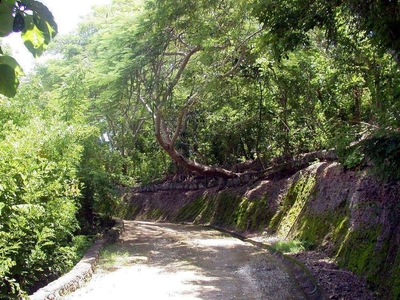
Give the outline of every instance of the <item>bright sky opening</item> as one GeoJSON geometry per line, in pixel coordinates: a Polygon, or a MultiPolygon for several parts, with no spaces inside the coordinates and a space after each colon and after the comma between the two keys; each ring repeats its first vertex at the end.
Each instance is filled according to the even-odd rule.
{"type": "MultiPolygon", "coordinates": [[[[70,0],[66,1],[54,0],[38,0],[49,8],[53,15],[58,26],[59,35],[68,33],[76,29],[80,21],[84,20],[84,17],[89,14],[93,6],[97,6],[111,4],[113,0],[70,0]]],[[[30,52],[26,48],[23,43],[19,33],[15,33],[8,36],[3,39],[3,44],[9,44],[13,51],[13,56],[22,67],[27,74],[32,68],[35,60],[30,52]]]]}

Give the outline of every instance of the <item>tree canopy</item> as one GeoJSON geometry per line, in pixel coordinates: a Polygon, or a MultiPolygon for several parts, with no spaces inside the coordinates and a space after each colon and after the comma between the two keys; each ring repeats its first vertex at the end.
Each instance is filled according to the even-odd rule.
{"type": "Polygon", "coordinates": [[[283,1],[257,0],[255,3],[255,13],[263,24],[265,30],[269,33],[266,34],[267,42],[275,44],[274,48],[281,53],[288,50],[292,50],[297,46],[309,42],[309,37],[308,33],[316,28],[324,29],[327,37],[330,42],[338,42],[338,32],[343,25],[350,26],[353,35],[362,34],[370,39],[372,43],[378,46],[382,52],[390,52],[399,64],[400,44],[400,33],[398,29],[400,24],[400,7],[397,1],[361,1],[348,0],[340,1],[336,0],[322,1],[299,0],[291,1],[283,1]]]}

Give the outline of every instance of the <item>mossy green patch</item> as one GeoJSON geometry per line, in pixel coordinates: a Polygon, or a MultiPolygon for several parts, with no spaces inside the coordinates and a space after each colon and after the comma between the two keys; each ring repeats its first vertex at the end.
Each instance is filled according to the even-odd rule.
{"type": "Polygon", "coordinates": [[[188,222],[192,222],[196,223],[195,220],[200,218],[201,219],[203,214],[207,209],[209,207],[209,203],[211,198],[207,198],[206,196],[201,196],[203,197],[198,198],[194,201],[187,204],[180,209],[174,221],[182,222],[183,221],[188,222]]]}
{"type": "Polygon", "coordinates": [[[235,221],[234,225],[238,228],[242,230],[251,230],[249,231],[257,230],[261,231],[265,225],[270,221],[273,215],[273,212],[269,210],[267,197],[266,195],[262,197],[263,198],[250,200],[246,198],[242,198],[235,212],[235,221]]]}
{"type": "Polygon", "coordinates": [[[381,299],[399,299],[400,295],[400,252],[399,245],[395,245],[391,250],[391,239],[389,238],[382,240],[381,236],[382,232],[381,226],[376,225],[372,227],[359,229],[349,232],[342,244],[336,255],[339,266],[347,268],[356,273],[365,277],[372,286],[382,291],[381,299]]]}
{"type": "Polygon", "coordinates": [[[226,226],[235,225],[237,217],[236,216],[236,211],[243,199],[247,198],[242,198],[238,196],[232,196],[227,193],[223,192],[218,194],[213,200],[215,204],[215,209],[213,213],[213,216],[210,223],[221,226],[226,226]]]}
{"type": "Polygon", "coordinates": [[[381,263],[381,259],[375,250],[376,246],[376,242],[380,232],[380,226],[376,226],[373,228],[366,228],[349,231],[342,243],[336,254],[336,256],[340,265],[345,266],[359,274],[363,274],[368,276],[372,276],[372,269],[375,269],[381,263]]]}
{"type": "Polygon", "coordinates": [[[313,192],[316,180],[315,174],[304,174],[299,173],[299,178],[292,183],[283,199],[281,206],[278,211],[271,220],[268,227],[270,231],[286,237],[290,232],[293,226],[296,222],[301,214],[303,208],[313,192]]]}
{"type": "MultiPolygon", "coordinates": [[[[338,199],[333,203],[321,203],[331,199],[322,199],[322,193],[318,194],[317,178],[315,172],[298,172],[293,178],[286,193],[281,195],[281,202],[277,198],[269,199],[267,194],[257,199],[249,199],[243,196],[229,194],[229,189],[213,195],[205,195],[182,207],[173,221],[186,221],[201,224],[210,224],[241,231],[263,231],[266,226],[269,233],[278,234],[293,240],[275,245],[276,249],[285,252],[301,251],[312,246],[321,247],[328,252],[331,257],[335,257],[340,266],[351,270],[366,278],[371,283],[382,291],[381,299],[400,299],[400,252],[397,233],[394,227],[390,229],[379,226],[365,218],[360,220],[358,216],[360,211],[378,211],[379,203],[374,201],[353,203],[350,207],[351,195],[337,204],[338,199]],[[278,200],[280,207],[274,211],[278,200]]],[[[146,216],[154,219],[162,215],[161,211],[151,209],[146,216]]],[[[328,183],[322,181],[322,189],[328,183]]],[[[376,219],[376,215],[370,214],[372,219],[376,219]]]]}
{"type": "Polygon", "coordinates": [[[296,225],[296,230],[292,232],[291,237],[311,242],[316,245],[323,245],[327,243],[331,244],[333,248],[339,247],[340,244],[348,233],[349,227],[348,217],[345,211],[334,211],[332,212],[325,212],[319,215],[304,213],[296,225]]]}
{"type": "Polygon", "coordinates": [[[240,230],[253,230],[262,229],[263,225],[268,223],[272,215],[267,206],[267,198],[255,199],[250,200],[245,197],[235,196],[223,192],[210,197],[202,197],[188,204],[181,209],[177,216],[176,221],[186,221],[203,224],[211,224],[220,226],[233,227],[240,230]]]}
{"type": "Polygon", "coordinates": [[[117,204],[113,210],[113,215],[120,218],[124,219],[128,218],[129,219],[131,218],[137,214],[138,208],[137,206],[133,205],[128,201],[123,201],[125,202],[121,202],[118,206],[117,204]]]}
{"type": "Polygon", "coordinates": [[[164,216],[164,212],[160,209],[159,208],[155,208],[150,210],[145,214],[145,218],[151,220],[158,220],[164,216]]]}
{"type": "Polygon", "coordinates": [[[363,228],[353,229],[350,223],[350,216],[347,206],[342,207],[335,211],[327,211],[322,214],[317,215],[306,212],[299,218],[295,229],[292,233],[291,238],[312,243],[330,249],[330,253],[336,260],[340,267],[346,268],[356,273],[365,278],[374,287],[382,291],[381,299],[399,299],[400,295],[400,251],[398,246],[391,245],[391,238],[389,237],[385,240],[381,239],[382,227],[377,225],[368,227],[366,224],[363,228]],[[392,257],[388,257],[388,253],[392,253],[392,257]],[[391,250],[388,249],[392,246],[391,250]]]}
{"type": "Polygon", "coordinates": [[[201,219],[206,224],[207,215],[210,220],[213,213],[212,210],[213,206],[212,205],[212,197],[203,196],[188,204],[182,207],[179,211],[174,221],[182,222],[183,221],[189,222],[200,223],[201,219]]]}

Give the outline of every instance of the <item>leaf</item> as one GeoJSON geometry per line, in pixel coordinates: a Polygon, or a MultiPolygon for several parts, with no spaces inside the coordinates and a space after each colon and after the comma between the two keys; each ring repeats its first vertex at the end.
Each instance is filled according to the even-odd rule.
{"type": "Polygon", "coordinates": [[[19,83],[18,76],[24,75],[24,72],[15,59],[10,56],[2,55],[0,58],[0,93],[8,97],[14,97],[17,91],[19,83]]]}
{"type": "Polygon", "coordinates": [[[16,76],[23,76],[24,74],[23,70],[18,63],[13,57],[7,55],[4,55],[0,56],[0,64],[6,64],[12,67],[14,70],[16,74],[16,76]]]}
{"type": "Polygon", "coordinates": [[[13,32],[13,26],[14,18],[12,14],[13,12],[13,8],[6,5],[0,5],[0,37],[4,37],[8,35],[13,32]]]}
{"type": "Polygon", "coordinates": [[[27,9],[32,10],[33,14],[32,15],[26,14],[24,18],[26,27],[22,33],[22,37],[27,48],[35,57],[39,57],[44,52],[48,45],[51,41],[57,34],[57,25],[55,21],[53,16],[46,6],[39,2],[35,1],[27,1],[27,9]]]}
{"type": "Polygon", "coordinates": [[[8,97],[14,97],[17,91],[18,85],[19,85],[19,81],[16,75],[14,68],[7,64],[0,64],[0,93],[8,97]]]}
{"type": "Polygon", "coordinates": [[[10,6],[14,6],[15,2],[15,0],[1,0],[0,3],[10,6]]]}
{"type": "Polygon", "coordinates": [[[47,44],[57,35],[58,31],[58,27],[56,23],[52,14],[47,7],[40,2],[34,1],[28,6],[33,12],[34,22],[37,28],[42,31],[45,37],[45,43],[47,44]]]}
{"type": "Polygon", "coordinates": [[[25,27],[25,23],[24,18],[21,12],[17,12],[14,19],[13,24],[13,31],[16,32],[21,32],[25,27]]]}
{"type": "Polygon", "coordinates": [[[25,21],[25,29],[22,33],[22,38],[26,47],[34,56],[36,58],[42,55],[46,47],[45,39],[44,34],[41,30],[38,29],[34,23],[34,21],[33,16],[29,15],[26,15],[24,19],[25,21]]]}

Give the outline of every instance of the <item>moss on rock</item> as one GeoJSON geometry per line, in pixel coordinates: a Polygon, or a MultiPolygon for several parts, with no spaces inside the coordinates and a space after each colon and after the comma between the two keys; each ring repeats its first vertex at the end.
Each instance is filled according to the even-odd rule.
{"type": "Polygon", "coordinates": [[[146,198],[143,202],[128,208],[135,214],[139,211],[141,216],[146,212],[146,218],[156,219],[161,216],[166,217],[171,221],[184,221],[202,224],[210,224],[240,231],[266,231],[297,241],[302,245],[313,245],[324,250],[338,261],[339,265],[361,275],[384,292],[382,299],[400,299],[400,241],[398,214],[399,216],[399,187],[395,184],[385,187],[380,185],[366,175],[344,170],[340,165],[321,163],[312,166],[285,179],[270,180],[245,188],[227,188],[222,191],[216,191],[200,193],[186,202],[184,206],[176,209],[173,214],[168,214],[156,208],[162,198],[154,199],[154,204],[146,198]]]}
{"type": "Polygon", "coordinates": [[[267,198],[255,199],[250,200],[246,197],[234,196],[224,192],[222,192],[210,197],[201,197],[183,207],[179,212],[175,221],[184,221],[205,224],[209,224],[221,226],[232,227],[241,231],[246,230],[254,231],[255,230],[261,230],[264,225],[268,223],[273,213],[268,210],[267,202],[267,198]]]}
{"type": "Polygon", "coordinates": [[[316,180],[315,173],[309,173],[303,174],[300,172],[293,182],[284,196],[281,206],[276,214],[274,215],[269,224],[269,229],[272,233],[276,233],[281,236],[287,237],[291,232],[293,227],[296,223],[301,215],[302,211],[310,197],[311,193],[313,192],[316,180]]]}

